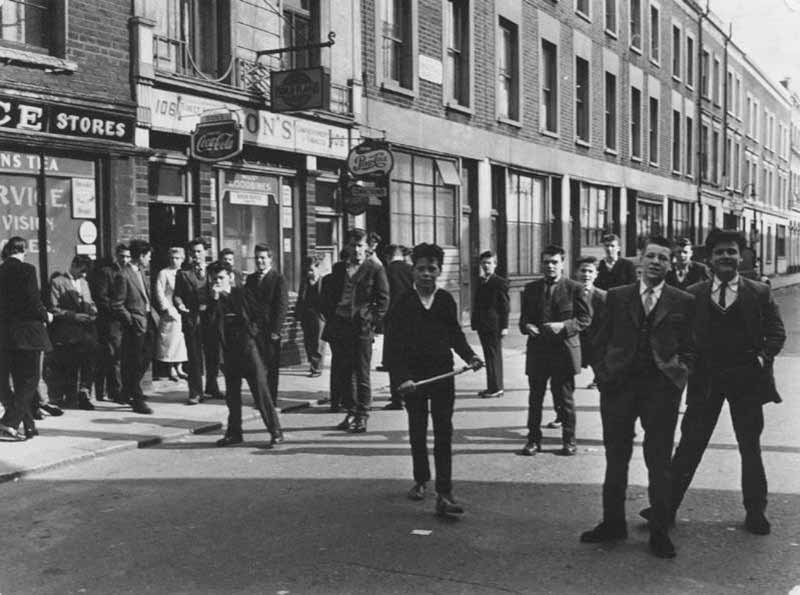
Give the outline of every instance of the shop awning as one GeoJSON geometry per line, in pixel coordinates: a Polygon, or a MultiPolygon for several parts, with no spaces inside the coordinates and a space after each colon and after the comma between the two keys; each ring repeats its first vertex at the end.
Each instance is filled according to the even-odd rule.
{"type": "Polygon", "coordinates": [[[436,164],[440,175],[445,185],[451,185],[460,186],[461,183],[459,175],[454,162],[443,159],[435,159],[436,164]]]}

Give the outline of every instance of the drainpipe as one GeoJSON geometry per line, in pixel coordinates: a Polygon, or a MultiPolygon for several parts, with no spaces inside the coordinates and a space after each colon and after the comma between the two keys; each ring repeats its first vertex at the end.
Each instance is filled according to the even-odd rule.
{"type": "MultiPolygon", "coordinates": [[[[729,170],[729,164],[730,156],[728,152],[728,113],[729,109],[728,100],[728,60],[729,62],[728,48],[732,35],[732,24],[729,24],[729,33],[725,36],[724,49],[724,58],[723,111],[723,177],[725,181],[730,183],[732,191],[734,187],[734,181],[728,179],[731,174],[729,170]]],[[[735,101],[733,97],[735,86],[731,79],[731,100],[735,106],[735,101]]],[[[731,134],[731,151],[733,148],[733,134],[731,134]]],[[[721,188],[722,193],[726,192],[726,188],[721,188]]]]}

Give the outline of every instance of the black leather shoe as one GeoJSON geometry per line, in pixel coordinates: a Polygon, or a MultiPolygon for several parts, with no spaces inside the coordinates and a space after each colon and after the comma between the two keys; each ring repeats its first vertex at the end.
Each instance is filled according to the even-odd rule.
{"type": "Polygon", "coordinates": [[[424,482],[418,482],[408,491],[407,495],[410,500],[415,501],[420,501],[424,499],[426,491],[426,486],[424,482]]]}
{"type": "Polygon", "coordinates": [[[565,456],[575,456],[577,453],[577,449],[576,445],[572,444],[564,444],[559,452],[560,455],[565,456]]]}
{"type": "Polygon", "coordinates": [[[360,418],[355,418],[352,424],[348,430],[348,432],[354,434],[365,433],[367,430],[367,423],[366,419],[360,418]]]}
{"type": "Polygon", "coordinates": [[[40,409],[44,410],[45,412],[54,417],[63,415],[64,411],[57,405],[50,403],[40,404],[40,409]]]}
{"type": "Polygon", "coordinates": [[[216,443],[218,447],[224,447],[243,443],[243,439],[242,435],[238,434],[226,434],[220,439],[216,443]]]}
{"type": "Polygon", "coordinates": [[[38,420],[43,420],[46,415],[41,408],[37,407],[38,408],[35,408],[32,415],[33,419],[38,420]]]}
{"type": "Polygon", "coordinates": [[[440,494],[437,496],[436,507],[436,513],[440,516],[447,516],[460,515],[464,513],[464,510],[462,506],[456,503],[451,494],[440,494]]]}
{"type": "Polygon", "coordinates": [[[270,442],[270,446],[275,446],[273,445],[281,444],[285,442],[285,438],[282,432],[277,432],[272,434],[270,442]]]}
{"type": "Polygon", "coordinates": [[[499,391],[491,392],[486,392],[482,393],[481,397],[484,398],[498,398],[502,396],[503,396],[504,392],[503,390],[497,390],[499,391]]]}
{"type": "Polygon", "coordinates": [[[186,403],[188,405],[194,405],[199,404],[203,401],[200,395],[190,395],[187,400],[186,403]]]}
{"type": "Polygon", "coordinates": [[[654,555],[660,558],[670,559],[676,557],[676,551],[672,542],[666,533],[660,532],[654,532],[650,534],[649,545],[650,549],[654,555]]]}
{"type": "Polygon", "coordinates": [[[24,428],[24,435],[26,440],[29,440],[39,435],[39,431],[38,430],[35,426],[32,425],[24,428]]]}
{"type": "Polygon", "coordinates": [[[350,429],[354,422],[354,417],[349,414],[347,414],[342,422],[339,423],[336,427],[336,429],[346,431],[350,429]]]}
{"type": "Polygon", "coordinates": [[[546,424],[545,427],[549,429],[560,429],[562,426],[562,422],[558,419],[554,419],[554,420],[546,424]]]}
{"type": "Polygon", "coordinates": [[[139,399],[131,401],[131,407],[134,413],[145,414],[152,414],[153,410],[148,406],[144,400],[139,399]]]}
{"type": "MultiPolygon", "coordinates": [[[[653,511],[651,507],[647,507],[639,512],[639,516],[650,523],[653,519],[653,511]]],[[[676,523],[676,517],[674,512],[668,520],[669,527],[675,527],[676,523]]]]}
{"type": "Polygon", "coordinates": [[[401,410],[404,408],[402,402],[395,401],[391,401],[382,408],[385,410],[401,410]]]}
{"type": "Polygon", "coordinates": [[[628,535],[627,528],[624,524],[612,526],[604,522],[602,522],[594,528],[581,534],[580,539],[581,543],[599,543],[622,540],[626,539],[628,535]]]}
{"type": "Polygon", "coordinates": [[[541,451],[541,446],[539,442],[533,441],[528,441],[522,449],[518,451],[518,454],[525,456],[534,456],[541,451]]]}
{"type": "Polygon", "coordinates": [[[95,406],[91,401],[88,396],[85,398],[81,398],[78,403],[78,409],[90,411],[95,410],[95,406]]]}
{"type": "Polygon", "coordinates": [[[205,391],[205,394],[207,394],[209,399],[219,399],[223,400],[226,398],[225,394],[217,390],[218,391],[205,391]]]}
{"type": "Polygon", "coordinates": [[[757,535],[768,535],[771,531],[771,525],[762,512],[755,512],[751,513],[747,513],[745,521],[745,526],[748,532],[757,535]]]}

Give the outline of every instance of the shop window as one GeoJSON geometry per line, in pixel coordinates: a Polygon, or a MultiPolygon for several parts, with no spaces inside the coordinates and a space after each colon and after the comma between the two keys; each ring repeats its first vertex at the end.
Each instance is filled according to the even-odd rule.
{"type": "Polygon", "coordinates": [[[674,200],[670,200],[669,205],[669,213],[670,217],[669,226],[669,234],[673,239],[677,239],[686,237],[690,238],[693,237],[693,205],[687,203],[674,200]]]}
{"type": "Polygon", "coordinates": [[[153,56],[155,68],[163,71],[201,78],[209,76],[217,77],[222,75],[229,69],[231,56],[230,27],[230,0],[164,0],[153,3],[155,26],[153,41],[153,56]]]}
{"type": "Polygon", "coordinates": [[[0,219],[4,227],[3,241],[13,236],[20,236],[28,241],[30,253],[34,255],[28,262],[41,266],[47,274],[42,276],[46,279],[55,273],[67,271],[73,256],[77,254],[96,255],[98,205],[94,162],[63,157],[0,151],[0,219]],[[44,200],[40,200],[39,190],[43,179],[44,200]],[[41,243],[46,241],[46,249],[41,243]]]}
{"type": "Polygon", "coordinates": [[[414,51],[415,24],[413,19],[416,0],[382,0],[381,27],[383,63],[383,74],[384,82],[410,90],[414,89],[414,62],[416,58],[414,51]]]}
{"type": "Polygon", "coordinates": [[[581,248],[593,248],[601,245],[602,236],[612,230],[612,195],[608,188],[584,184],[580,184],[580,226],[581,248]]]}
{"type": "MultiPolygon", "coordinates": [[[[284,28],[283,47],[289,47],[302,46],[319,42],[319,27],[318,2],[314,0],[284,0],[283,4],[284,10],[284,28]]],[[[285,53],[283,67],[287,69],[298,69],[319,66],[320,62],[319,47],[285,53]]]]}
{"type": "Polygon", "coordinates": [[[663,234],[663,207],[661,203],[638,201],[636,209],[636,223],[637,247],[642,248],[647,239],[652,236],[663,234]]]}
{"type": "Polygon", "coordinates": [[[509,275],[529,275],[541,272],[540,255],[547,241],[546,214],[546,179],[541,177],[525,175],[512,172],[508,174],[507,182],[505,212],[507,245],[506,246],[507,270],[509,275]]]}
{"type": "Polygon", "coordinates": [[[497,111],[498,109],[498,117],[515,121],[519,119],[519,61],[518,57],[519,47],[518,29],[517,25],[501,17],[499,23],[499,47],[497,111]]]}
{"type": "Polygon", "coordinates": [[[446,66],[447,84],[449,99],[459,105],[468,107],[470,102],[470,19],[469,0],[448,0],[446,7],[445,33],[447,62],[446,66]]]}
{"type": "Polygon", "coordinates": [[[443,246],[456,246],[456,188],[460,182],[454,163],[447,160],[395,152],[395,165],[393,169],[390,191],[391,201],[391,226],[394,243],[412,246],[422,242],[434,242],[443,246]]]}

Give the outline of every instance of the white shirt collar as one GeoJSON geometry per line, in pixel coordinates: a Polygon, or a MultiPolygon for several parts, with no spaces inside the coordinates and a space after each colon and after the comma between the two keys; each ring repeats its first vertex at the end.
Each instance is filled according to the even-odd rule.
{"type": "MultiPolygon", "coordinates": [[[[738,293],[739,280],[739,276],[738,271],[733,278],[728,282],[727,286],[727,290],[734,293],[738,293]]],[[[715,275],[713,277],[712,289],[712,293],[717,293],[723,281],[715,275]]]]}
{"type": "MultiPolygon", "coordinates": [[[[656,301],[659,299],[665,284],[665,282],[663,281],[657,285],[652,287],[653,295],[656,301]]],[[[649,288],[644,281],[639,280],[639,293],[642,298],[644,295],[649,288]]]]}

